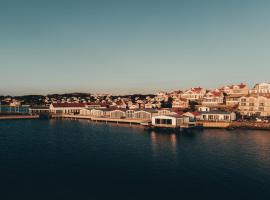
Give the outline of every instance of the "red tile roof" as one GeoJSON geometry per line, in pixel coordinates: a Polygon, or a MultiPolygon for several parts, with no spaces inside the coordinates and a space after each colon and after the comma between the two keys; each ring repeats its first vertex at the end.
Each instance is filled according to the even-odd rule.
{"type": "Polygon", "coordinates": [[[61,107],[65,108],[63,107],[73,107],[84,108],[86,104],[84,103],[53,103],[53,105],[52,103],[53,107],[61,108],[61,107]]]}

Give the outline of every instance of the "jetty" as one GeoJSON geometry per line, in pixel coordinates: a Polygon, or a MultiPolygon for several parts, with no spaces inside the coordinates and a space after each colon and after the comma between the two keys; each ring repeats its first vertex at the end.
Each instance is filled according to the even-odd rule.
{"type": "Polygon", "coordinates": [[[1,116],[0,114],[0,120],[11,120],[26,119],[39,119],[39,116],[37,115],[3,115],[1,116]]]}
{"type": "Polygon", "coordinates": [[[121,123],[126,124],[137,124],[141,125],[141,124],[150,122],[151,120],[134,119],[122,118],[116,118],[98,117],[85,116],[79,115],[60,115],[55,114],[51,115],[51,118],[56,119],[74,119],[72,120],[83,119],[90,120],[96,122],[113,123],[117,123],[117,124],[121,123]]]}

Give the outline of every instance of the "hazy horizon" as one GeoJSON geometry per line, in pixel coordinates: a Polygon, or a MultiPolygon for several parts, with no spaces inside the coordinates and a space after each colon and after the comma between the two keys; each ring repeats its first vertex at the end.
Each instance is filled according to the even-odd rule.
{"type": "Polygon", "coordinates": [[[0,3],[0,58],[1,76],[0,95],[8,95],[45,94],[77,92],[122,94],[149,93],[165,90],[185,89],[200,86],[212,89],[225,85],[245,83],[252,87],[259,82],[269,82],[270,67],[270,25],[270,1],[260,0],[207,0],[203,1],[197,0],[147,0],[143,1],[119,0],[112,1],[106,0],[94,0],[90,1],[82,0],[74,1],[68,0],[64,2],[59,0],[35,1],[27,0],[23,1],[13,0],[0,3]]]}

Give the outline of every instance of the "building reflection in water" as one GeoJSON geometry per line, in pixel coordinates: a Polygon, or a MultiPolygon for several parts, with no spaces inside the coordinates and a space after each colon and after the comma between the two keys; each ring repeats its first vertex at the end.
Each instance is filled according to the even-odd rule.
{"type": "Polygon", "coordinates": [[[177,155],[177,142],[178,144],[177,137],[178,139],[177,133],[158,133],[154,131],[151,131],[150,134],[152,148],[154,155],[159,155],[163,153],[164,152],[168,152],[172,154],[177,155]]]}

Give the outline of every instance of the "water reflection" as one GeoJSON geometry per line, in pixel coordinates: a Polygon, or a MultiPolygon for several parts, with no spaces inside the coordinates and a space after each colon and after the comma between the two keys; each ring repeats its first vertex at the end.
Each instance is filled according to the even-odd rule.
{"type": "Polygon", "coordinates": [[[153,131],[151,131],[149,135],[150,136],[152,148],[154,155],[159,155],[165,152],[168,153],[168,152],[176,156],[177,154],[178,137],[177,133],[171,132],[173,133],[160,133],[153,131]]]}

